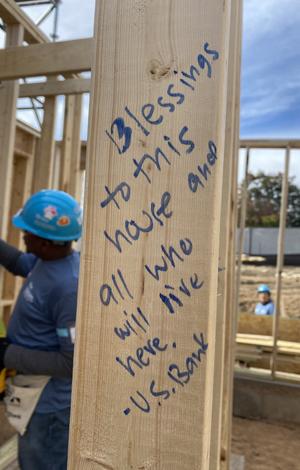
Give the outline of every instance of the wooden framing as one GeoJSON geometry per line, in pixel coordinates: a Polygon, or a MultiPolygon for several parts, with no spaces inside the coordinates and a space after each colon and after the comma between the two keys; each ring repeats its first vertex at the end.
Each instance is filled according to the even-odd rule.
{"type": "Polygon", "coordinates": [[[250,149],[248,146],[246,149],[245,167],[244,172],[244,177],[243,181],[241,198],[240,209],[240,219],[238,240],[237,253],[238,254],[237,261],[236,286],[236,309],[238,315],[239,313],[239,294],[241,278],[241,274],[242,256],[244,241],[244,236],[246,220],[247,211],[248,189],[248,173],[250,157],[250,149]]]}
{"type": "Polygon", "coordinates": [[[60,178],[59,187],[60,189],[69,193],[78,200],[80,200],[81,192],[81,178],[82,172],[80,167],[81,153],[81,146],[80,133],[81,127],[82,95],[70,95],[66,97],[65,104],[64,134],[61,148],[60,165],[60,178]]]}
{"type": "Polygon", "coordinates": [[[91,60],[93,49],[93,40],[89,38],[83,39],[53,43],[41,44],[36,44],[28,46],[16,47],[12,47],[0,50],[0,80],[8,80],[34,76],[73,73],[90,70],[91,66],[91,60]]]}
{"type": "Polygon", "coordinates": [[[285,157],[285,168],[283,176],[281,196],[281,203],[280,218],[278,240],[276,274],[276,285],[275,308],[273,319],[273,352],[271,364],[272,377],[275,377],[276,372],[277,350],[278,335],[281,312],[281,291],[282,273],[284,261],[285,235],[287,212],[287,208],[289,187],[289,183],[288,179],[289,175],[290,151],[290,147],[287,147],[285,157]]]}
{"type": "MultiPolygon", "coordinates": [[[[33,168],[37,138],[36,136],[17,126],[16,131],[16,136],[14,148],[14,157],[12,179],[12,186],[10,196],[10,203],[9,222],[12,217],[24,204],[31,193],[31,187],[33,175],[33,168]]],[[[7,301],[14,301],[22,285],[22,280],[5,271],[2,296],[7,301]]],[[[22,232],[11,225],[8,231],[7,242],[20,249],[24,248],[22,237],[22,232]]],[[[3,317],[6,323],[10,315],[12,304],[4,307],[3,317]]]]}
{"type": "MultiPolygon", "coordinates": [[[[222,232],[220,232],[219,249],[219,268],[217,313],[216,350],[215,354],[218,359],[216,363],[215,370],[213,401],[213,422],[214,434],[217,444],[212,447],[211,460],[210,466],[211,470],[218,470],[226,457],[230,462],[230,445],[228,450],[229,455],[221,453],[222,437],[222,424],[225,404],[224,393],[227,395],[225,372],[224,368],[229,366],[227,361],[228,350],[232,345],[234,335],[230,327],[232,323],[231,319],[234,313],[231,307],[232,297],[231,293],[233,286],[229,279],[232,270],[231,261],[231,253],[234,242],[232,227],[232,208],[231,193],[235,175],[234,169],[237,156],[237,143],[239,116],[237,85],[239,81],[240,59],[240,39],[239,35],[240,31],[239,1],[232,1],[229,55],[230,68],[228,80],[225,143],[225,149],[224,153],[227,164],[224,164],[222,195],[221,222],[222,232]]],[[[227,435],[231,438],[230,425],[231,427],[231,419],[226,424],[228,431],[227,435]]],[[[231,397],[227,396],[227,403],[231,397]]]]}
{"type": "Polygon", "coordinates": [[[90,79],[78,78],[74,78],[76,79],[58,80],[49,82],[49,81],[38,83],[31,83],[21,84],[19,88],[19,97],[28,97],[45,96],[43,97],[58,95],[70,95],[86,93],[90,93],[90,79]]]}
{"type": "Polygon", "coordinates": [[[229,196],[229,209],[227,214],[228,220],[228,242],[226,254],[226,284],[226,288],[224,318],[225,329],[224,330],[224,353],[222,375],[222,412],[221,435],[220,468],[223,470],[229,470],[231,463],[231,438],[233,399],[233,373],[235,357],[235,338],[237,327],[237,313],[235,301],[236,283],[236,236],[237,214],[237,186],[240,120],[240,91],[241,69],[242,29],[243,3],[239,1],[234,4],[235,12],[235,25],[230,33],[235,36],[234,44],[234,71],[232,79],[232,128],[233,138],[230,146],[232,155],[231,162],[231,168],[229,182],[230,189],[229,196]]]}
{"type": "MultiPolygon", "coordinates": [[[[272,349],[271,354],[267,361],[260,363],[260,367],[264,367],[269,370],[262,372],[257,372],[260,376],[263,372],[269,378],[273,380],[288,380],[300,382],[300,376],[292,363],[285,366],[285,371],[293,371],[291,372],[283,372],[279,371],[276,363],[278,351],[280,350],[279,331],[281,330],[280,321],[281,280],[283,267],[284,253],[284,239],[286,220],[286,216],[288,192],[288,177],[290,154],[291,149],[300,149],[300,141],[295,139],[275,140],[270,140],[242,140],[239,147],[248,149],[248,151],[253,148],[257,149],[261,148],[286,149],[285,160],[285,170],[283,176],[283,181],[280,220],[278,241],[276,277],[275,308],[276,312],[272,319],[273,321],[272,334],[270,331],[270,340],[272,344],[272,349]],[[298,374],[293,374],[296,370],[298,374]]],[[[242,244],[238,252],[238,257],[237,264],[241,265],[242,244]]],[[[257,365],[249,374],[255,375],[257,370],[257,365]]],[[[239,357],[245,353],[239,349],[239,357]]],[[[253,323],[257,322],[257,318],[252,318],[253,323]]],[[[242,218],[246,218],[244,213],[242,218]]],[[[248,343],[252,343],[248,338],[248,343]]],[[[245,374],[241,370],[240,374],[245,374]]],[[[282,364],[282,356],[280,359],[282,364]]],[[[239,287],[239,282],[236,283],[239,287]]],[[[248,335],[249,339],[252,336],[248,335]]],[[[253,333],[252,330],[248,332],[253,333]]],[[[247,161],[246,168],[247,170],[247,161]]]]}
{"type": "MultiPolygon", "coordinates": [[[[50,96],[45,98],[44,107],[44,114],[40,139],[37,146],[36,156],[34,168],[34,175],[32,183],[32,192],[34,193],[42,189],[51,188],[53,185],[54,159],[55,145],[55,135],[56,107],[56,96],[50,96]]],[[[52,77],[48,77],[47,83],[56,83],[56,76],[52,77]]]]}
{"type": "Polygon", "coordinates": [[[17,24],[21,25],[24,29],[24,39],[27,43],[31,44],[38,43],[46,43],[50,41],[49,39],[33,22],[21,9],[15,2],[14,0],[0,0],[0,16],[6,25],[13,25],[17,24]]]}
{"type": "Polygon", "coordinates": [[[229,38],[230,2],[192,0],[183,4],[181,0],[147,2],[142,11],[133,0],[110,0],[97,3],[96,20],[96,44],[106,45],[96,49],[93,70],[91,123],[88,155],[85,229],[81,262],[74,385],[69,458],[69,468],[136,468],[209,469],[216,442],[213,411],[216,362],[223,359],[216,356],[218,266],[223,169],[230,162],[224,157],[224,147],[229,38]],[[123,238],[121,253],[103,232],[113,234],[117,228],[145,222],[142,211],[160,204],[161,197],[169,199],[169,218],[150,231],[127,243],[123,238]],[[184,237],[193,241],[193,255],[178,266],[178,260],[156,279],[145,268],[161,262],[161,247],[177,246],[184,237]],[[189,355],[208,345],[209,351],[196,366],[187,386],[173,383],[167,373],[172,363],[183,369],[189,355]],[[192,89],[179,80],[187,78],[181,71],[190,71],[191,64],[199,60],[204,69],[203,56],[206,40],[219,58],[211,61],[213,80],[202,73],[192,81],[192,89]],[[133,375],[120,364],[128,355],[143,354],[143,346],[153,338],[166,346],[142,367],[133,366],[133,375]],[[216,145],[219,163],[212,167],[205,189],[193,192],[189,187],[199,164],[215,161],[212,154],[216,145]],[[114,328],[126,322],[139,308],[147,320],[140,331],[123,340],[116,334],[114,328]],[[161,160],[159,166],[152,161],[144,169],[148,177],[134,170],[134,160],[152,154],[161,144],[169,158],[169,163],[161,160]],[[174,113],[158,108],[157,99],[168,91],[182,91],[184,104],[173,109],[174,113]],[[196,273],[204,282],[199,292],[184,296],[178,288],[182,279],[187,281],[196,273]],[[122,182],[127,190],[116,198],[119,208],[106,200],[109,192],[122,182]],[[187,132],[191,142],[189,157],[179,140],[180,132],[187,132]],[[194,335],[197,331],[205,344],[196,346],[194,335]],[[111,290],[115,292],[117,303],[105,295],[111,290]],[[120,273],[127,287],[125,294],[120,287],[120,273]],[[166,142],[179,146],[181,157],[166,142]],[[170,302],[178,294],[179,304],[170,302]],[[118,134],[116,126],[124,120],[118,134]],[[143,413],[133,401],[138,400],[143,413]],[[161,125],[149,122],[159,119],[161,125]],[[146,114],[146,108],[151,110],[152,116],[146,114]],[[142,118],[141,109],[148,118],[142,118]]]}
{"type": "MultiPolygon", "coordinates": [[[[11,183],[11,179],[13,160],[13,152],[15,135],[16,117],[16,105],[19,85],[18,82],[3,82],[0,86],[0,166],[1,164],[0,173],[1,182],[0,187],[0,211],[1,237],[6,238],[9,206],[9,202],[11,183]]],[[[10,47],[17,44],[21,44],[23,39],[23,27],[18,25],[12,25],[7,28],[6,39],[6,46],[10,47]]]]}

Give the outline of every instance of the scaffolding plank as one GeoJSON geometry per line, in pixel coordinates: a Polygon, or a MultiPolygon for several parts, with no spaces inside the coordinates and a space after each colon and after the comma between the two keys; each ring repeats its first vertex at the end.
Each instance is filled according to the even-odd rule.
{"type": "Polygon", "coordinates": [[[215,353],[217,322],[217,297],[223,166],[229,163],[224,154],[230,2],[196,0],[164,2],[157,0],[139,3],[134,0],[104,0],[97,3],[96,22],[96,45],[93,79],[85,211],[85,233],[82,250],[74,380],[69,459],[69,469],[118,468],[159,468],[176,470],[209,469],[212,449],[216,444],[212,413],[216,361],[222,360],[215,353]]]}
{"type": "Polygon", "coordinates": [[[91,59],[93,51],[93,41],[91,38],[44,44],[36,44],[28,46],[12,47],[0,50],[0,80],[7,80],[16,79],[24,77],[50,75],[56,75],[68,73],[72,73],[90,70],[91,66],[91,59]]]}

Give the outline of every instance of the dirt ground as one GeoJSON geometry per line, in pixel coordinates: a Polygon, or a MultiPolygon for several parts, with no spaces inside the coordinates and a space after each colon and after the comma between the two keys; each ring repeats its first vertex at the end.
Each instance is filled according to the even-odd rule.
{"type": "MultiPolygon", "coordinates": [[[[241,285],[240,294],[240,311],[249,313],[254,312],[257,301],[257,297],[256,290],[259,284],[268,284],[273,294],[273,298],[275,295],[275,267],[271,266],[242,265],[241,285]]],[[[282,309],[281,313],[282,317],[291,318],[300,318],[300,267],[289,266],[285,266],[282,276],[282,309]]]]}
{"type": "MultiPolygon", "coordinates": [[[[232,453],[245,456],[245,470],[300,470],[300,425],[277,423],[273,423],[237,418],[233,418],[232,443],[232,453]]],[[[3,407],[0,405],[0,446],[14,434],[14,430],[9,426],[4,416],[3,407]]]]}
{"type": "Polygon", "coordinates": [[[245,456],[245,470],[300,470],[300,425],[292,424],[274,423],[237,418],[233,418],[232,448],[232,453],[245,456]]]}

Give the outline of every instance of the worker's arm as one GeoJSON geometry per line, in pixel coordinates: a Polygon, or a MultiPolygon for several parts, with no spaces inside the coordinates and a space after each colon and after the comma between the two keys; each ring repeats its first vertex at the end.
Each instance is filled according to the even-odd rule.
{"type": "Polygon", "coordinates": [[[37,260],[37,257],[31,254],[25,253],[17,249],[11,245],[0,239],[0,264],[13,274],[21,276],[26,277],[31,270],[37,260]]]}
{"type": "Polygon", "coordinates": [[[73,351],[65,351],[53,352],[33,350],[12,344],[7,347],[4,359],[5,367],[9,369],[15,369],[21,374],[45,375],[57,378],[72,378],[73,358],[73,351]]]}
{"type": "Polygon", "coordinates": [[[49,305],[57,335],[57,343],[59,347],[59,351],[53,352],[34,350],[13,344],[9,345],[6,351],[4,361],[6,368],[15,369],[19,372],[24,374],[45,375],[57,378],[72,378],[74,341],[75,337],[75,324],[77,300],[77,288],[66,294],[68,281],[66,279],[65,286],[61,285],[52,291],[49,296],[51,304],[49,305]]]}

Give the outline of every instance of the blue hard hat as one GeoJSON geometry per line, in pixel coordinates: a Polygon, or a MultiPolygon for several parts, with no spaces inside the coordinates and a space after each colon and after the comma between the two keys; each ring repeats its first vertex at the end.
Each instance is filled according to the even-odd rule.
{"type": "Polygon", "coordinates": [[[31,233],[42,238],[55,241],[70,241],[80,239],[82,228],[82,210],[80,206],[74,198],[65,192],[57,190],[41,190],[29,198],[22,209],[15,214],[12,219],[14,225],[18,228],[31,233]]]}
{"type": "Polygon", "coordinates": [[[260,293],[270,293],[270,289],[268,285],[264,284],[262,284],[258,287],[257,292],[260,293]]]}

